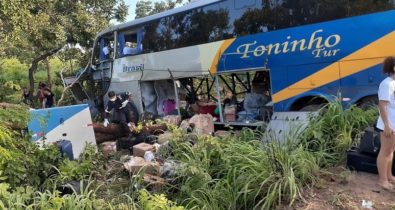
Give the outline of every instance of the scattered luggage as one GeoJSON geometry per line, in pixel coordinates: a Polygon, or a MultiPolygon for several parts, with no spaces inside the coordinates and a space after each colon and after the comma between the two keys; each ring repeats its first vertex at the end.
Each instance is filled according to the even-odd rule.
{"type": "Polygon", "coordinates": [[[62,157],[66,157],[70,160],[74,160],[73,149],[71,141],[67,140],[61,140],[57,142],[58,147],[60,152],[62,156],[62,157]]]}
{"type": "Polygon", "coordinates": [[[179,126],[181,122],[181,117],[177,115],[168,115],[164,117],[163,120],[168,123],[176,126],[179,126]]]}
{"type": "Polygon", "coordinates": [[[236,105],[228,105],[230,106],[225,106],[224,113],[224,120],[228,122],[232,122],[236,121],[236,107],[237,109],[236,105]]]}
{"type": "MultiPolygon", "coordinates": [[[[375,156],[364,154],[360,152],[358,148],[353,148],[348,151],[347,152],[347,167],[351,170],[361,171],[371,173],[377,174],[378,173],[376,161],[377,161],[377,157],[375,156]]],[[[393,164],[392,169],[392,173],[394,173],[395,175],[395,164],[393,164]]]]}
{"type": "Polygon", "coordinates": [[[159,164],[146,161],[141,157],[132,156],[129,161],[125,162],[124,164],[124,168],[128,171],[133,174],[136,174],[140,172],[144,172],[148,174],[154,175],[158,175],[160,171],[160,167],[159,164]]]}
{"type": "Polygon", "coordinates": [[[348,151],[347,152],[347,167],[351,170],[361,171],[370,173],[374,173],[376,174],[378,173],[376,163],[376,157],[374,156],[364,154],[359,152],[357,148],[354,148],[348,151]]]}
{"type": "Polygon", "coordinates": [[[118,149],[116,150],[123,150],[121,149],[127,150],[131,150],[134,144],[134,142],[132,138],[128,137],[120,137],[122,138],[118,138],[116,144],[117,144],[116,148],[118,149]]]}
{"type": "MultiPolygon", "coordinates": [[[[373,127],[369,127],[365,129],[365,130],[360,141],[360,144],[358,148],[353,148],[347,151],[347,167],[352,170],[361,171],[371,173],[378,173],[377,165],[376,164],[377,158],[380,148],[380,133],[376,131],[373,127]]],[[[393,172],[395,172],[394,167],[393,168],[393,172]]]]}
{"type": "Polygon", "coordinates": [[[171,99],[166,99],[168,100],[164,100],[163,103],[163,113],[166,115],[168,115],[172,113],[176,108],[176,103],[175,101],[171,99]]]}
{"type": "Polygon", "coordinates": [[[380,148],[380,133],[374,130],[375,129],[371,127],[367,127],[369,128],[366,128],[364,133],[361,139],[360,144],[359,151],[364,154],[376,156],[378,155],[380,148]]]}
{"type": "Polygon", "coordinates": [[[142,143],[138,144],[134,146],[133,147],[133,155],[138,157],[142,157],[143,158],[146,152],[149,151],[153,152],[154,150],[154,146],[146,143],[142,143]]]}
{"type": "Polygon", "coordinates": [[[103,155],[107,157],[108,156],[112,155],[113,153],[117,151],[117,147],[116,142],[112,142],[108,141],[110,142],[104,142],[101,144],[101,148],[103,155]]]}
{"type": "Polygon", "coordinates": [[[151,187],[154,192],[159,192],[166,183],[165,179],[161,178],[161,177],[148,174],[144,174],[143,178],[144,182],[145,182],[151,187]]]}
{"type": "Polygon", "coordinates": [[[195,132],[200,135],[204,134],[209,135],[211,135],[214,131],[213,117],[209,114],[197,114],[199,115],[194,115],[189,121],[189,123],[194,125],[194,132],[195,132]]]}

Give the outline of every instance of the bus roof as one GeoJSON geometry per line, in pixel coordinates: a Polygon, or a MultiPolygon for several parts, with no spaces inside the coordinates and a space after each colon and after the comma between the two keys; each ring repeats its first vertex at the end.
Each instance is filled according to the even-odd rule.
{"type": "Polygon", "coordinates": [[[158,19],[168,16],[197,8],[207,5],[222,1],[224,0],[196,0],[191,2],[184,6],[176,8],[166,11],[162,12],[152,15],[140,18],[124,23],[112,26],[98,33],[99,34],[95,37],[99,37],[112,31],[119,30],[120,30],[131,27],[131,26],[135,26],[158,19]]]}

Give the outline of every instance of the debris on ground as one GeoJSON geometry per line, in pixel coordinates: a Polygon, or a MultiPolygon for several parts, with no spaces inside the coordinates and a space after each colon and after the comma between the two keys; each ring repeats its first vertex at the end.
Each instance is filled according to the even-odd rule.
{"type": "MultiPolygon", "coordinates": [[[[93,124],[93,128],[95,133],[96,139],[97,144],[101,144],[101,143],[106,141],[115,140],[122,137],[126,137],[130,134],[129,133],[125,133],[122,129],[121,125],[112,123],[106,127],[104,125],[96,123],[97,124],[93,124]]],[[[151,125],[143,126],[140,128],[135,127],[135,128],[132,133],[134,136],[146,134],[158,134],[162,133],[167,130],[167,125],[165,124],[159,124],[155,125],[151,125]]]]}
{"type": "Polygon", "coordinates": [[[153,175],[159,175],[160,173],[160,167],[158,163],[149,162],[147,161],[143,158],[142,157],[132,156],[129,161],[125,162],[124,164],[124,168],[128,171],[133,174],[136,174],[142,171],[145,173],[153,175]]]}
{"type": "Polygon", "coordinates": [[[111,124],[105,127],[101,124],[94,124],[93,127],[95,132],[97,143],[101,145],[101,150],[105,157],[109,159],[115,159],[114,161],[122,164],[113,167],[120,167],[125,172],[130,174],[136,178],[141,178],[142,183],[136,183],[136,187],[142,187],[139,185],[144,184],[153,191],[159,191],[176,173],[180,166],[179,164],[171,160],[163,159],[160,154],[167,149],[169,142],[175,138],[175,134],[169,131],[167,125],[177,126],[184,132],[185,140],[194,145],[198,140],[198,135],[214,135],[220,138],[228,136],[230,133],[227,131],[218,131],[214,133],[213,117],[209,114],[198,114],[189,119],[181,121],[180,117],[176,115],[167,116],[161,121],[157,121],[158,124],[151,124],[147,122],[142,126],[134,126],[130,127],[132,133],[125,133],[120,125],[116,124],[111,124]]]}
{"type": "Polygon", "coordinates": [[[147,151],[152,151],[150,152],[154,151],[154,146],[146,143],[141,143],[139,144],[138,144],[134,146],[133,147],[133,155],[136,156],[140,157],[144,157],[144,156],[147,151]]]}
{"type": "Polygon", "coordinates": [[[199,115],[194,115],[189,121],[190,124],[193,124],[193,130],[196,134],[201,135],[210,135],[215,132],[214,131],[213,117],[209,114],[197,114],[199,115]]]}

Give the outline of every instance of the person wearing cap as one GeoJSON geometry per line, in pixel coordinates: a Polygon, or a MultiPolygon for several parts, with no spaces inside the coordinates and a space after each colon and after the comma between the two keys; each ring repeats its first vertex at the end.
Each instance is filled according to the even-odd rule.
{"type": "MultiPolygon", "coordinates": [[[[130,92],[122,93],[117,95],[114,91],[109,91],[108,94],[109,100],[105,109],[105,117],[103,125],[107,127],[109,123],[109,118],[111,113],[114,109],[114,114],[117,122],[121,125],[125,132],[130,132],[129,128],[134,126],[136,122],[132,122],[132,119],[127,106],[130,102],[131,94],[130,92]]],[[[134,112],[136,111],[132,109],[133,113],[134,112]]]]}

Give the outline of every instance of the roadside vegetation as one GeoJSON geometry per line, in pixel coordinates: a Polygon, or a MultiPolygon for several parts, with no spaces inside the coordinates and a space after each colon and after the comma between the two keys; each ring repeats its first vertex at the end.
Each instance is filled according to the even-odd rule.
{"type": "MultiPolygon", "coordinates": [[[[172,162],[175,167],[173,176],[166,184],[158,189],[144,184],[141,176],[132,176],[122,169],[121,154],[117,153],[110,157],[105,157],[92,146],[88,145],[85,151],[77,161],[63,159],[54,145],[40,149],[29,141],[29,136],[24,136],[14,130],[10,130],[6,120],[1,120],[0,139],[0,209],[150,209],[274,209],[278,206],[291,205],[303,198],[302,193],[303,188],[314,186],[317,181],[317,176],[328,167],[344,164],[346,150],[357,143],[358,137],[364,129],[375,121],[377,114],[376,110],[363,111],[356,107],[344,110],[339,103],[331,103],[321,110],[321,114],[312,120],[305,131],[282,142],[276,140],[262,141],[264,133],[245,129],[223,138],[207,136],[195,136],[183,133],[180,129],[172,127],[174,137],[160,153],[162,158],[172,162]],[[70,184],[74,186],[73,191],[63,195],[62,187],[66,187],[70,184]]],[[[18,108],[15,122],[26,124],[29,117],[26,111],[18,108]]],[[[4,119],[12,112],[0,110],[0,118],[4,119]]]]}

